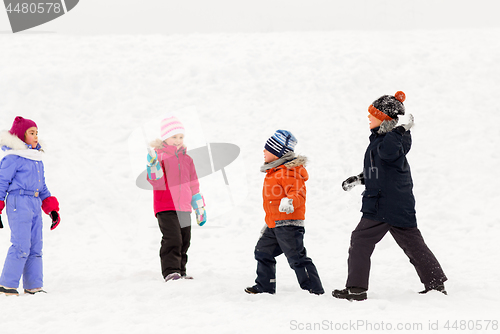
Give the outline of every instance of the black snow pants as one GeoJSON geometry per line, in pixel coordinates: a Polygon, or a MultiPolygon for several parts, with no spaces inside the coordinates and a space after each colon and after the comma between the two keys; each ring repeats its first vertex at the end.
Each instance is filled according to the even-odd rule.
{"type": "Polygon", "coordinates": [[[374,221],[363,217],[356,228],[352,233],[349,251],[348,266],[348,275],[346,287],[356,287],[368,289],[369,281],[369,275],[371,263],[370,258],[374,250],[375,246],[385,235],[389,231],[408,257],[411,263],[415,268],[420,279],[426,288],[432,288],[444,283],[447,279],[438,261],[426,244],[418,228],[404,228],[392,226],[386,223],[374,221]]]}
{"type": "Polygon", "coordinates": [[[255,288],[259,291],[265,292],[273,294],[276,292],[276,257],[284,253],[290,266],[295,272],[298,281],[301,288],[316,294],[323,294],[324,290],[316,268],[312,261],[308,256],[303,241],[305,230],[303,226],[283,226],[281,227],[269,228],[267,227],[255,247],[254,255],[257,262],[257,275],[255,288]]]}
{"type": "Polygon", "coordinates": [[[162,235],[160,252],[161,268],[163,277],[176,272],[186,276],[186,264],[188,260],[187,252],[190,245],[191,233],[190,218],[190,212],[168,211],[163,211],[156,214],[162,235]],[[181,224],[183,226],[189,226],[181,228],[181,224]]]}

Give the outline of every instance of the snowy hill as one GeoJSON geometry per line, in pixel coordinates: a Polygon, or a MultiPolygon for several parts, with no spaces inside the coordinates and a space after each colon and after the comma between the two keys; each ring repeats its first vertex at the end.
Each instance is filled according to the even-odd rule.
{"type": "MultiPolygon", "coordinates": [[[[45,216],[44,247],[45,285],[48,295],[0,299],[3,333],[156,333],[160,332],[197,333],[204,329],[214,333],[285,333],[354,323],[391,324],[394,333],[398,323],[425,333],[438,320],[441,331],[447,320],[498,320],[499,217],[493,212],[500,200],[495,169],[500,163],[500,108],[497,100],[500,71],[500,30],[454,31],[389,33],[346,32],[163,36],[71,36],[46,34],[0,35],[0,92],[0,129],[9,129],[17,114],[37,121],[41,140],[46,143],[46,179],[50,190],[60,201],[62,223],[52,232],[45,216]],[[412,150],[408,156],[414,179],[419,229],[446,272],[449,297],[436,293],[422,296],[415,293],[423,288],[411,264],[389,234],[373,253],[369,300],[357,304],[331,298],[332,289],[344,287],[350,234],[360,219],[361,187],[346,193],[339,186],[344,179],[360,172],[368,138],[367,107],[379,96],[400,90],[406,93],[405,109],[416,117],[412,150]],[[152,193],[135,186],[137,160],[146,156],[131,139],[141,126],[180,110],[190,110],[179,118],[186,124],[188,149],[203,146],[207,142],[236,144],[242,149],[237,160],[227,168],[230,186],[225,185],[220,171],[201,179],[201,189],[206,195],[209,222],[203,227],[193,226],[188,271],[196,280],[164,283],[161,278],[158,251],[161,236],[152,209],[152,193]],[[242,291],[256,279],[253,249],[264,221],[261,202],[263,143],[276,129],[290,129],[299,140],[296,150],[310,159],[305,245],[321,276],[327,294],[317,297],[301,290],[284,257],[278,258],[278,294],[251,296],[242,291]]],[[[0,231],[0,257],[2,265],[9,245],[9,226],[0,231]]]]}

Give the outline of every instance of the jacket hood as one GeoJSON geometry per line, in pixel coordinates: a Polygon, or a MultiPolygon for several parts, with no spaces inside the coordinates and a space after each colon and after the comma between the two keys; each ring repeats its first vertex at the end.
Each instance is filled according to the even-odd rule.
{"type": "Polygon", "coordinates": [[[8,131],[2,131],[0,134],[0,159],[2,159],[8,155],[15,155],[32,160],[41,161],[43,157],[44,152],[41,148],[40,142],[35,149],[29,149],[29,146],[15,135],[10,134],[8,131]]]}
{"type": "MultiPolygon", "coordinates": [[[[5,150],[4,147],[7,147],[8,149],[15,150],[27,150],[29,149],[27,144],[21,140],[15,135],[11,134],[9,131],[5,130],[0,132],[0,147],[5,150]]],[[[42,145],[45,149],[45,144],[43,144],[43,146],[41,141],[40,141],[35,149],[42,151],[42,145]]]]}
{"type": "Polygon", "coordinates": [[[302,155],[298,155],[295,159],[288,162],[282,165],[289,169],[299,166],[301,166],[306,167],[308,160],[308,158],[307,157],[302,155]]]}
{"type": "Polygon", "coordinates": [[[271,162],[265,164],[260,167],[260,171],[265,173],[271,170],[281,168],[291,169],[296,167],[301,166],[305,167],[308,161],[306,157],[301,155],[296,156],[293,151],[287,153],[280,158],[271,162]]]}
{"type": "Polygon", "coordinates": [[[186,153],[187,149],[188,148],[184,145],[180,148],[178,149],[174,146],[168,145],[163,141],[160,139],[156,139],[150,143],[150,146],[160,153],[165,153],[174,154],[177,152],[175,151],[186,153]]]}
{"type": "Polygon", "coordinates": [[[379,127],[375,128],[373,132],[374,132],[381,135],[392,131],[396,126],[398,122],[398,120],[394,119],[392,120],[387,120],[383,121],[379,127]]]}
{"type": "Polygon", "coordinates": [[[308,159],[304,156],[300,155],[293,160],[283,165],[286,169],[286,170],[291,172],[295,174],[298,173],[306,182],[309,178],[309,175],[306,169],[304,168],[307,164],[308,159]]]}
{"type": "Polygon", "coordinates": [[[0,145],[1,147],[5,146],[11,149],[16,150],[26,150],[29,148],[28,147],[25,142],[21,140],[15,135],[10,134],[7,130],[5,130],[0,132],[0,145]]]}
{"type": "Polygon", "coordinates": [[[304,156],[299,155],[294,159],[284,164],[274,167],[269,168],[266,170],[260,170],[267,173],[281,172],[286,173],[290,173],[297,176],[299,175],[306,181],[308,180],[309,176],[305,168],[304,167],[306,166],[308,159],[304,156]]]}

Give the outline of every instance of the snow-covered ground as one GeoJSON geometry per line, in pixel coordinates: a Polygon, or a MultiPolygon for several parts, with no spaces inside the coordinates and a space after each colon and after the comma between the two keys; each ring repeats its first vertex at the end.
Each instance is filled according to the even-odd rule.
{"type": "MultiPolygon", "coordinates": [[[[500,74],[500,30],[467,30],[463,31],[359,32],[118,36],[74,36],[47,34],[0,35],[0,129],[9,129],[17,114],[36,121],[46,148],[46,178],[50,191],[60,200],[62,224],[52,232],[47,216],[44,234],[45,295],[0,298],[1,333],[259,333],[278,333],[324,331],[435,332],[436,322],[442,332],[448,320],[451,332],[498,332],[499,290],[499,217],[494,211],[500,201],[496,168],[500,165],[500,115],[498,81],[500,74]],[[346,193],[339,186],[344,179],[361,171],[364,151],[368,142],[367,107],[380,96],[401,90],[406,93],[405,109],[416,117],[412,151],[407,155],[413,172],[419,228],[446,272],[448,296],[437,293],[417,295],[422,288],[415,271],[389,234],[374,250],[369,301],[352,303],[332,298],[331,289],[344,287],[350,233],[360,219],[361,187],[346,193]],[[160,233],[152,209],[152,193],[135,186],[137,160],[146,158],[133,138],[142,125],[177,111],[188,130],[186,139],[190,149],[202,146],[207,142],[237,144],[242,152],[226,170],[230,186],[225,185],[220,170],[200,180],[206,197],[209,221],[204,227],[193,226],[188,272],[196,279],[163,283],[158,256],[160,233]],[[259,172],[264,142],[277,129],[291,130],[299,140],[296,151],[310,157],[305,245],[319,272],[327,293],[318,297],[301,290],[283,255],[278,260],[277,295],[246,295],[242,289],[254,283],[256,264],[252,251],[264,222],[261,201],[263,174],[259,172]]],[[[6,214],[1,215],[6,227],[0,231],[0,258],[3,265],[10,237],[6,214]]]]}

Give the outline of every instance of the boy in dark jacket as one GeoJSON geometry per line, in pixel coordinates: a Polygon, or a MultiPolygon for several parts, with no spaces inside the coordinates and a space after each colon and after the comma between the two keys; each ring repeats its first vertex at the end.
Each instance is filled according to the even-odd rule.
{"type": "Polygon", "coordinates": [[[370,258],[376,244],[383,238],[386,233],[390,232],[398,244],[409,258],[425,287],[421,294],[435,289],[445,294],[444,283],[447,279],[439,263],[425,243],[417,226],[415,212],[415,201],[412,191],[413,186],[410,168],[406,156],[411,147],[411,135],[409,131],[413,124],[413,118],[411,114],[408,124],[397,126],[398,116],[405,114],[404,102],[405,94],[399,90],[394,96],[385,95],[376,100],[368,109],[371,130],[370,143],[364,156],[364,169],[361,174],[349,178],[341,184],[344,190],[349,190],[358,184],[364,184],[366,189],[363,193],[362,206],[362,219],[352,234],[348,262],[348,277],[345,289],[332,291],[333,297],[350,300],[363,300],[367,298],[370,264],[370,258]]]}

